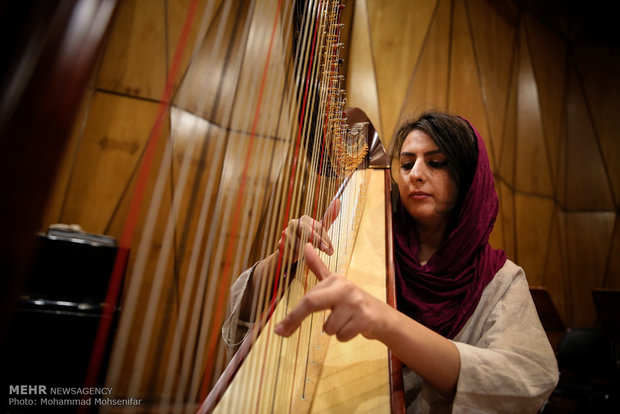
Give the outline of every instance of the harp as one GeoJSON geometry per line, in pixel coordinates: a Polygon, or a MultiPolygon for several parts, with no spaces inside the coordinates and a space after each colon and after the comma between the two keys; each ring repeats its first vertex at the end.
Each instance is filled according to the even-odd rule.
{"type": "MultiPolygon", "coordinates": [[[[325,335],[321,329],[326,316],[325,312],[309,317],[293,337],[285,339],[273,335],[274,321],[280,320],[301,298],[313,284],[313,278],[300,260],[293,273],[290,265],[283,270],[281,260],[270,271],[253,303],[258,312],[266,307],[245,337],[240,348],[201,406],[199,413],[224,412],[391,412],[404,412],[400,363],[381,344],[359,337],[347,343],[339,343],[325,335]]],[[[311,169],[301,184],[315,194],[323,193],[321,202],[324,207],[331,197],[341,199],[341,213],[331,227],[330,235],[335,247],[335,257],[322,256],[332,271],[340,272],[378,297],[395,306],[395,298],[392,263],[391,208],[389,161],[378,135],[362,110],[356,108],[345,110],[338,68],[340,41],[340,3],[327,1],[307,4],[294,13],[307,28],[299,30],[300,37],[312,38],[312,46],[325,51],[323,56],[311,56],[320,69],[317,86],[310,86],[307,78],[300,89],[316,88],[321,96],[311,112],[306,141],[302,143],[308,152],[311,169]]],[[[300,131],[308,98],[304,95],[300,117],[300,131]]],[[[316,199],[312,210],[302,209],[304,213],[318,215],[316,199]]]]}
{"type": "MultiPolygon", "coordinates": [[[[369,341],[359,336],[343,344],[321,332],[326,312],[319,312],[308,317],[293,337],[282,339],[273,334],[274,321],[280,320],[308,289],[308,271],[302,263],[297,267],[295,276],[278,297],[278,304],[255,323],[253,328],[246,336],[240,348],[199,410],[200,413],[223,412],[245,412],[252,409],[258,412],[404,412],[400,364],[378,341],[369,341]]],[[[361,131],[370,148],[367,158],[359,168],[349,174],[335,196],[342,201],[341,213],[330,229],[330,235],[334,243],[336,255],[333,259],[323,255],[323,260],[329,264],[330,270],[342,273],[376,297],[394,304],[394,290],[392,265],[390,176],[386,154],[376,133],[363,112],[356,108],[347,113],[350,128],[361,131]]]]}
{"type": "MultiPolygon", "coordinates": [[[[383,277],[390,274],[389,172],[381,154],[372,125],[359,111],[349,111],[346,118],[341,56],[343,31],[340,2],[329,0],[303,1],[190,1],[185,20],[151,131],[136,159],[128,160],[137,164],[122,186],[137,190],[117,203],[127,212],[122,230],[115,229],[122,247],[131,249],[125,284],[113,273],[109,298],[122,288],[122,312],[105,380],[115,400],[140,399],[145,407],[100,407],[100,411],[138,411],[185,412],[240,409],[236,385],[212,387],[226,364],[220,333],[229,287],[235,277],[273,249],[288,220],[306,214],[319,217],[334,196],[351,201],[333,228],[342,247],[332,264],[337,271],[356,267],[369,270],[361,259],[383,256],[369,284],[377,282],[376,294],[394,298],[383,277]],[[195,48],[183,49],[191,27],[195,27],[195,48]],[[190,63],[185,70],[180,63],[188,54],[190,63]],[[366,242],[368,251],[355,249],[366,242]],[[360,225],[356,233],[349,229],[360,225]]],[[[371,351],[352,350],[332,340],[299,366],[289,363],[296,372],[317,371],[300,394],[296,390],[307,381],[294,380],[283,396],[264,399],[253,411],[279,411],[281,407],[297,411],[339,410],[347,406],[362,410],[388,409],[397,392],[389,390],[390,377],[398,384],[399,373],[389,374],[390,358],[386,347],[360,338],[347,345],[374,345],[371,351]],[[359,393],[351,393],[335,375],[332,383],[318,376],[341,367],[347,357],[356,355],[363,358],[345,364],[371,374],[366,390],[350,376],[348,382],[359,393]],[[375,362],[380,368],[368,368],[368,361],[375,362]],[[284,401],[272,406],[274,398],[284,401]]],[[[295,288],[302,294],[308,273],[300,265],[293,281],[278,284],[274,294],[285,304],[295,288]]],[[[311,345],[294,346],[296,354],[307,354],[327,339],[321,332],[318,316],[311,329],[302,328],[311,345]]],[[[102,371],[102,355],[95,345],[84,386],[92,386],[102,371]]],[[[253,354],[277,349],[263,344],[272,330],[267,320],[261,334],[250,334],[253,354]]],[[[250,358],[240,363],[242,353],[229,367],[242,366],[235,378],[254,364],[250,358]]],[[[256,395],[267,395],[266,385],[254,384],[256,395]]],[[[284,267],[274,274],[274,282],[292,270],[284,267]]],[[[99,336],[111,335],[103,317],[99,336]]],[[[277,369],[280,380],[290,374],[277,369]]],[[[275,310],[274,319],[287,309],[275,310]]],[[[401,407],[395,397],[391,407],[401,407]]]]}

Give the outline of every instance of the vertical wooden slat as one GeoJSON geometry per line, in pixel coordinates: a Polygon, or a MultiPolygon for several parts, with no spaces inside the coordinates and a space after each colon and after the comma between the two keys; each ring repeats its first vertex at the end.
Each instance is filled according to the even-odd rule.
{"type": "Polygon", "coordinates": [[[502,221],[503,235],[503,243],[495,246],[504,250],[509,258],[516,258],[516,238],[515,233],[516,229],[515,196],[513,190],[503,182],[499,182],[497,186],[499,189],[498,193],[500,204],[500,217],[502,221]]]}
{"type": "Polygon", "coordinates": [[[615,214],[610,212],[594,212],[592,213],[564,213],[565,227],[565,234],[567,249],[567,276],[570,282],[569,291],[569,298],[572,310],[572,326],[585,327],[594,326],[596,319],[591,291],[591,289],[602,285],[609,247],[611,243],[613,225],[615,218],[615,214]]]}
{"type": "Polygon", "coordinates": [[[518,80],[519,84],[518,99],[518,116],[516,156],[515,186],[516,190],[550,197],[554,195],[550,173],[546,142],[543,135],[541,113],[536,84],[533,74],[528,46],[523,28],[521,25],[520,36],[520,48],[518,68],[518,80]]]}
{"type": "Polygon", "coordinates": [[[457,1],[453,3],[451,48],[448,110],[466,117],[477,129],[485,142],[492,171],[496,171],[493,154],[494,150],[489,134],[489,126],[484,105],[477,57],[474,53],[473,40],[468,21],[464,1],[457,1]]]}
{"type": "Polygon", "coordinates": [[[612,243],[609,251],[609,255],[607,265],[607,270],[604,281],[603,288],[620,289],[620,255],[617,253],[620,252],[620,218],[617,213],[614,228],[614,234],[612,243]]]}
{"type": "Polygon", "coordinates": [[[391,130],[384,130],[381,121],[379,106],[375,68],[374,51],[369,30],[369,24],[370,18],[366,0],[355,1],[352,31],[349,48],[350,49],[348,71],[346,79],[347,83],[347,98],[350,106],[362,108],[372,122],[382,139],[383,144],[388,147],[391,134],[391,130]]]}
{"type": "MultiPolygon", "coordinates": [[[[170,50],[177,44],[182,31],[185,18],[189,8],[193,0],[166,0],[166,7],[167,41],[168,46],[167,63],[168,67],[171,67],[174,50],[170,50]]],[[[203,16],[207,14],[206,27],[212,26],[215,22],[216,12],[221,6],[222,0],[199,0],[194,12],[197,17],[193,21],[189,30],[189,38],[194,39],[199,35],[199,31],[203,22],[203,16]],[[207,13],[210,9],[211,13],[207,13]]],[[[185,73],[191,60],[195,45],[191,44],[183,52],[180,65],[180,73],[185,73]]],[[[182,77],[179,77],[172,88],[176,90],[182,81],[182,77]]]]}
{"type": "Polygon", "coordinates": [[[602,160],[601,149],[598,144],[584,96],[575,68],[572,68],[569,74],[569,90],[567,100],[566,129],[566,163],[563,167],[566,171],[564,186],[566,191],[565,207],[569,210],[611,210],[615,209],[610,185],[602,160]]]}
{"type": "Polygon", "coordinates": [[[507,2],[501,3],[492,3],[482,0],[471,0],[466,2],[466,10],[469,18],[480,77],[484,102],[489,124],[489,140],[493,143],[494,153],[489,155],[495,157],[495,164],[498,160],[501,138],[504,131],[505,118],[507,117],[506,110],[514,52],[515,36],[517,24],[518,12],[513,4],[507,2]],[[500,7],[503,13],[497,12],[500,7]],[[502,4],[506,8],[501,8],[502,4]]]}
{"type": "Polygon", "coordinates": [[[400,115],[401,105],[405,97],[410,77],[419,61],[422,49],[432,17],[435,11],[437,0],[431,1],[415,2],[404,0],[386,2],[374,0],[367,0],[368,12],[370,16],[370,31],[375,61],[375,66],[381,111],[383,131],[383,135],[390,135],[394,129],[400,115]]]}
{"type": "Polygon", "coordinates": [[[620,72],[620,48],[607,46],[601,42],[576,44],[574,49],[577,69],[583,82],[584,94],[592,121],[598,143],[601,151],[607,178],[610,182],[616,207],[620,207],[620,141],[617,128],[618,112],[620,105],[620,77],[616,75],[620,72]]]}
{"type": "MultiPolygon", "coordinates": [[[[131,181],[143,151],[157,108],[154,103],[99,92],[94,94],[84,132],[75,160],[61,221],[67,223],[79,223],[87,232],[105,233],[109,222],[115,214],[115,209],[123,197],[127,197],[127,182],[131,181]]],[[[112,236],[120,237],[118,232],[112,236]]]]}
{"type": "Polygon", "coordinates": [[[568,293],[569,286],[566,260],[566,252],[563,237],[565,233],[562,224],[560,208],[556,205],[554,209],[550,230],[549,239],[549,243],[547,247],[547,258],[545,264],[545,270],[543,276],[542,284],[547,287],[550,295],[563,321],[566,326],[573,326],[569,307],[571,303],[568,293]]]}
{"type": "Polygon", "coordinates": [[[557,195],[557,191],[561,185],[558,174],[563,116],[563,104],[565,97],[567,46],[565,41],[538,21],[525,13],[523,20],[524,27],[527,35],[527,44],[522,46],[528,48],[535,79],[540,108],[540,116],[547,148],[549,168],[557,195]]]}
{"type": "Polygon", "coordinates": [[[167,67],[166,58],[165,15],[164,0],[130,0],[119,3],[119,9],[101,62],[96,81],[97,88],[137,97],[158,100],[162,94],[166,79],[167,67]]]}
{"type": "Polygon", "coordinates": [[[515,195],[515,226],[517,246],[517,254],[516,258],[519,265],[525,269],[530,285],[543,285],[544,281],[545,263],[548,258],[548,251],[550,226],[554,205],[553,200],[547,198],[518,194],[515,195]]]}
{"type": "Polygon", "coordinates": [[[411,76],[405,99],[400,110],[401,115],[418,115],[422,112],[430,109],[445,110],[447,106],[448,78],[450,55],[449,57],[451,13],[451,0],[439,0],[437,9],[432,19],[424,45],[420,53],[419,63],[412,74],[401,74],[407,76],[411,76]]]}

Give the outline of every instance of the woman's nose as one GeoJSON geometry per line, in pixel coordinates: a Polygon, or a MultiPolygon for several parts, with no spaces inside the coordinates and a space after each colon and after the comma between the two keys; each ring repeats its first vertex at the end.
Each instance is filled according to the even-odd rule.
{"type": "Polygon", "coordinates": [[[423,161],[424,160],[418,159],[414,162],[409,174],[411,179],[415,181],[423,181],[425,177],[426,171],[423,161]]]}

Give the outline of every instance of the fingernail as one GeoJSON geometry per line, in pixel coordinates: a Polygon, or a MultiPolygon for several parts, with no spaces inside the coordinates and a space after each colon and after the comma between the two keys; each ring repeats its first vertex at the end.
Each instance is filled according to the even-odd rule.
{"type": "Polygon", "coordinates": [[[283,327],[282,323],[280,323],[276,325],[275,329],[275,333],[279,335],[283,335],[284,333],[284,325],[283,327]]]}
{"type": "Polygon", "coordinates": [[[326,242],[322,242],[321,244],[321,248],[324,252],[328,252],[330,250],[329,246],[326,242]]]}

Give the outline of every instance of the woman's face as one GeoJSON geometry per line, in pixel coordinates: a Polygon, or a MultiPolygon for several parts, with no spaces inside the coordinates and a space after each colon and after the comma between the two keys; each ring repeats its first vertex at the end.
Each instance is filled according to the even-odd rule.
{"type": "Polygon", "coordinates": [[[454,207],[457,199],[458,191],[456,184],[449,171],[446,157],[438,148],[429,135],[420,130],[413,130],[406,138],[400,151],[398,181],[399,192],[403,204],[409,214],[420,224],[432,227],[444,227],[448,222],[449,214],[454,207]]]}

